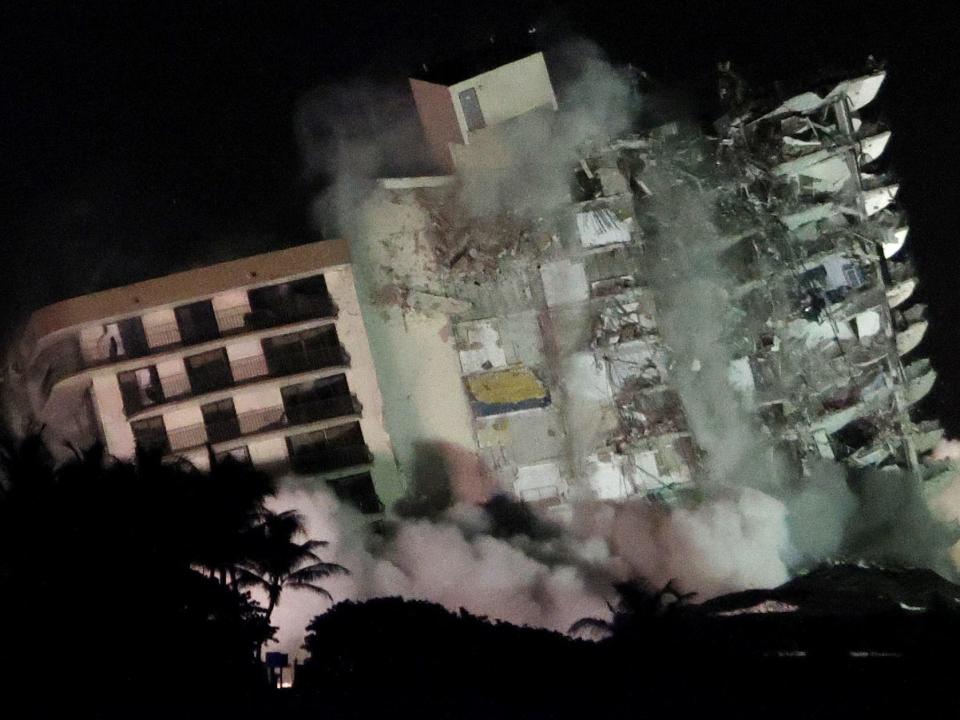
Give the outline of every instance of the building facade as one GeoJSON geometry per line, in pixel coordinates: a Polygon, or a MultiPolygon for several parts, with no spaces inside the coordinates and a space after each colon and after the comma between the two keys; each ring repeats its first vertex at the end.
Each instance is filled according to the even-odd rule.
{"type": "Polygon", "coordinates": [[[401,494],[391,445],[381,423],[382,401],[359,308],[347,244],[342,240],[329,240],[231,261],[71,299],[35,311],[9,365],[8,395],[15,387],[20,418],[44,425],[44,435],[56,453],[101,439],[112,456],[128,460],[139,450],[158,452],[169,458],[184,458],[202,469],[209,464],[208,447],[217,456],[230,455],[278,474],[290,471],[328,483],[340,496],[352,499],[366,512],[378,512],[401,494]]]}

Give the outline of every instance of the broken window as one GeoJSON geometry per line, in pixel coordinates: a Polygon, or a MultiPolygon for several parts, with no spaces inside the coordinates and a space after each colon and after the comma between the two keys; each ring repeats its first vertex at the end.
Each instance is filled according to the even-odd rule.
{"type": "Polygon", "coordinates": [[[846,263],[843,268],[843,274],[847,285],[852,288],[857,288],[865,284],[866,281],[864,273],[861,267],[853,263],[846,263]]]}
{"type": "Polygon", "coordinates": [[[163,402],[165,398],[157,371],[156,366],[150,366],[118,373],[117,377],[126,414],[131,415],[147,407],[163,402]]]}
{"type": "Polygon", "coordinates": [[[477,95],[476,89],[470,88],[459,92],[459,98],[468,130],[471,131],[482,129],[486,126],[477,95]]]}

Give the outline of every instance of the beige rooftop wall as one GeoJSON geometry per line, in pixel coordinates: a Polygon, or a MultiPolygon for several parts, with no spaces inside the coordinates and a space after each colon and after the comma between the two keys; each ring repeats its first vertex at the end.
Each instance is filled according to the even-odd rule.
{"type": "Polygon", "coordinates": [[[337,239],[317,242],[216,264],[152,279],[59,302],[34,312],[27,327],[26,337],[35,341],[60,330],[93,322],[141,313],[147,309],[207,296],[234,288],[255,286],[350,262],[348,242],[337,239]]]}

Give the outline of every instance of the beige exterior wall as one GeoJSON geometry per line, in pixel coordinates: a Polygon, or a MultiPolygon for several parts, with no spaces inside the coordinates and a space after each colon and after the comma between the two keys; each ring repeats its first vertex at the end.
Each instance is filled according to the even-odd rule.
{"type": "Polygon", "coordinates": [[[235,410],[238,415],[248,412],[282,405],[282,396],[279,386],[257,386],[239,391],[233,397],[235,410]]]}
{"type": "Polygon", "coordinates": [[[161,347],[179,341],[179,332],[177,328],[175,314],[173,308],[162,308],[144,312],[141,317],[148,344],[151,348],[161,347]]]}
{"type": "Polygon", "coordinates": [[[456,84],[449,87],[454,108],[466,145],[471,141],[459,96],[460,91],[475,88],[486,126],[492,126],[544,106],[557,110],[557,102],[542,53],[536,53],[456,84]]]}
{"type": "Polygon", "coordinates": [[[281,437],[259,440],[253,439],[248,445],[248,449],[252,462],[256,465],[262,467],[266,467],[286,461],[288,456],[285,438],[281,437]]]}
{"type": "Polygon", "coordinates": [[[104,434],[104,439],[108,452],[115,457],[123,459],[131,458],[135,453],[135,446],[133,433],[124,413],[122,398],[116,374],[100,373],[93,378],[93,398],[95,409],[100,419],[104,434]]]}
{"type": "Polygon", "coordinates": [[[389,506],[403,494],[406,487],[399,473],[392,443],[384,424],[384,403],[357,293],[352,266],[340,266],[325,274],[328,289],[339,309],[337,328],[340,340],[350,357],[350,366],[346,373],[349,388],[358,398],[362,406],[361,427],[365,441],[374,458],[372,474],[378,494],[385,505],[389,506]]]}
{"type": "MultiPolygon", "coordinates": [[[[383,399],[384,426],[392,442],[401,475],[408,484],[417,473],[417,461],[425,456],[423,451],[476,453],[476,447],[472,427],[472,416],[463,386],[459,360],[446,315],[411,312],[376,300],[390,279],[380,269],[386,265],[411,288],[438,290],[431,283],[435,275],[431,253],[422,251],[423,233],[429,226],[429,219],[408,193],[395,198],[389,191],[380,191],[371,195],[355,218],[352,249],[358,291],[362,302],[363,315],[383,399]]],[[[368,422],[374,415],[365,402],[364,415],[368,422]]],[[[375,472],[385,464],[378,459],[375,472]]],[[[360,387],[357,380],[351,380],[351,386],[360,387]]]]}

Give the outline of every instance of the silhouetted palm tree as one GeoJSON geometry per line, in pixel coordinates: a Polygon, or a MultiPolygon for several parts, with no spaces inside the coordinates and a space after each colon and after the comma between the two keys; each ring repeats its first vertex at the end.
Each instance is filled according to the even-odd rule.
{"type": "Polygon", "coordinates": [[[638,625],[654,622],[669,612],[687,603],[697,593],[683,593],[674,587],[674,580],[670,580],[664,587],[656,592],[635,583],[621,583],[615,586],[619,597],[617,605],[606,603],[611,613],[611,619],[607,620],[595,617],[584,617],[572,624],[569,630],[570,634],[580,634],[588,631],[604,635],[615,635],[638,625]]]}
{"type": "Polygon", "coordinates": [[[194,489],[197,542],[196,563],[223,584],[238,588],[236,580],[238,567],[248,560],[252,547],[251,535],[269,514],[264,502],[275,495],[275,486],[269,475],[249,464],[241,462],[230,456],[218,460],[208,445],[210,468],[208,473],[198,473],[194,489]]]}
{"type": "Polygon", "coordinates": [[[284,589],[289,587],[306,589],[333,601],[330,593],[316,582],[333,575],[350,573],[346,568],[338,564],[321,561],[316,551],[328,545],[325,541],[311,540],[297,542],[296,538],[304,534],[302,517],[294,511],[267,514],[251,534],[251,561],[240,570],[241,584],[250,587],[259,587],[266,592],[268,600],[266,615],[268,622],[284,589]]]}

